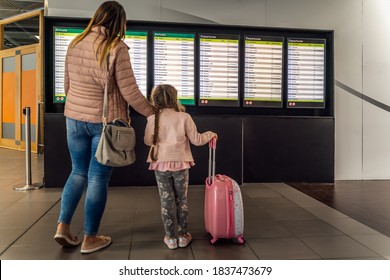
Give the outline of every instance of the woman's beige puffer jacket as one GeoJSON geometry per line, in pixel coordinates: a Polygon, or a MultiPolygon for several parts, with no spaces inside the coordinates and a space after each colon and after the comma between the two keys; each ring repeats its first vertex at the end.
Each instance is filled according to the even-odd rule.
{"type": "MultiPolygon", "coordinates": [[[[68,48],[65,66],[65,83],[66,101],[64,115],[70,118],[81,121],[95,123],[102,123],[104,89],[106,78],[106,70],[101,69],[98,64],[94,49],[96,49],[104,33],[101,33],[99,37],[99,32],[103,32],[104,27],[93,27],[90,33],[81,41],[72,48],[68,48]]],[[[116,118],[120,118],[124,120],[128,120],[128,104],[139,113],[147,117],[154,113],[153,107],[141,93],[135,79],[131,64],[127,46],[122,40],[115,48],[110,51],[109,63],[108,104],[108,123],[116,118]]]]}

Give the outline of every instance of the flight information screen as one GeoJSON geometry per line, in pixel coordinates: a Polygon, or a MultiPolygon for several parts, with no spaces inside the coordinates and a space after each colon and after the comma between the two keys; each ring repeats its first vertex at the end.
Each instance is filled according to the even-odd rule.
{"type": "MultiPolygon", "coordinates": [[[[71,41],[78,35],[85,30],[82,28],[74,28],[54,27],[54,103],[61,103],[65,102],[66,98],[64,87],[65,65],[66,52],[71,41]]],[[[127,31],[126,36],[125,43],[130,47],[129,52],[132,65],[135,77],[142,93],[146,96],[147,92],[147,32],[137,31],[127,31]]]]}
{"type": "Polygon", "coordinates": [[[154,85],[156,86],[160,84],[170,84],[177,89],[179,102],[184,105],[195,105],[195,91],[194,86],[195,82],[194,73],[194,51],[195,35],[190,33],[154,32],[154,85]]]}
{"type": "Polygon", "coordinates": [[[283,38],[271,37],[249,35],[245,37],[245,66],[244,103],[244,107],[282,107],[282,86],[283,64],[283,38]]]}
{"type": "Polygon", "coordinates": [[[61,103],[65,102],[66,98],[64,87],[65,67],[65,60],[68,47],[70,43],[76,36],[84,31],[84,29],[78,28],[72,28],[54,27],[54,49],[55,47],[54,54],[54,103],[61,103]]]}
{"type": "Polygon", "coordinates": [[[200,50],[199,97],[199,106],[239,106],[239,36],[237,35],[209,34],[199,34],[200,50]]]}
{"type": "Polygon", "coordinates": [[[129,49],[130,60],[135,77],[140,90],[145,97],[147,96],[147,43],[148,33],[145,31],[126,31],[124,42],[128,45],[129,49]]]}
{"type": "Polygon", "coordinates": [[[287,108],[325,108],[325,55],[326,39],[310,39],[288,38],[288,93],[287,108]]]}

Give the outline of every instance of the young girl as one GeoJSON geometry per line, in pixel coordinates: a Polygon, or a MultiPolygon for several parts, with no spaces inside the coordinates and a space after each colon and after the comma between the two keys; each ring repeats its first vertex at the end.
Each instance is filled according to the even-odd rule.
{"type": "Polygon", "coordinates": [[[192,240],[192,236],[187,230],[187,218],[188,214],[187,197],[189,174],[188,169],[195,164],[190,148],[190,142],[196,146],[200,146],[209,142],[212,138],[218,136],[213,132],[209,131],[202,133],[198,133],[196,126],[190,115],[184,112],[184,107],[177,101],[177,90],[172,86],[167,84],[163,84],[156,87],[151,94],[151,102],[157,109],[155,114],[147,118],[147,125],[145,131],[144,141],[146,145],[151,146],[147,162],[150,162],[149,170],[154,170],[159,191],[161,206],[161,216],[165,231],[164,243],[171,249],[175,249],[178,247],[186,247],[192,240]],[[178,240],[175,236],[175,219],[177,219],[177,224],[178,240]],[[175,215],[175,205],[176,207],[176,218],[175,215]]]}

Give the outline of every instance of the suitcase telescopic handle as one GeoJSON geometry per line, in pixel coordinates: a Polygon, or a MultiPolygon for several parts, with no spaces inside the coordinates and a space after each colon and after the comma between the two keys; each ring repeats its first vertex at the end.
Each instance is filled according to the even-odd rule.
{"type": "Polygon", "coordinates": [[[215,180],[215,163],[216,145],[217,140],[216,138],[212,138],[209,142],[209,166],[208,171],[209,185],[211,185],[215,180]],[[211,182],[209,181],[212,180],[211,182]]]}

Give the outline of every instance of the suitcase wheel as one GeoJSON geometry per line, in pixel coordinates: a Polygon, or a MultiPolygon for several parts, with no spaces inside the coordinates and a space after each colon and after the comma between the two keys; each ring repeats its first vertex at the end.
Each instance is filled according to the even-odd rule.
{"type": "Polygon", "coordinates": [[[240,244],[241,245],[245,243],[245,241],[240,235],[239,237],[233,238],[232,241],[236,244],[240,244]]]}
{"type": "Polygon", "coordinates": [[[215,244],[215,243],[218,239],[218,238],[213,236],[213,237],[210,241],[211,244],[215,244]]]}

